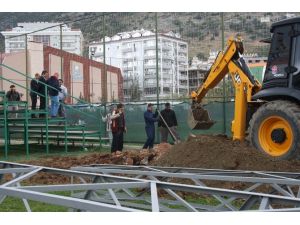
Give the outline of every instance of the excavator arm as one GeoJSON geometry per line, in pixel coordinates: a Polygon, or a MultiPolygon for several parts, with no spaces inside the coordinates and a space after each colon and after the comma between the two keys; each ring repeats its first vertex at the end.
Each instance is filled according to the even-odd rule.
{"type": "Polygon", "coordinates": [[[251,102],[252,95],[258,92],[261,88],[260,83],[252,76],[250,71],[242,57],[240,55],[244,52],[242,40],[239,38],[236,39],[230,38],[227,43],[225,51],[219,53],[213,64],[208,72],[202,85],[195,91],[191,93],[192,102],[193,101],[188,121],[191,128],[196,129],[209,129],[214,123],[210,118],[209,113],[200,105],[209,90],[217,86],[220,82],[227,74],[230,75],[235,89],[235,104],[234,119],[232,122],[233,139],[243,140],[245,138],[246,122],[246,115],[248,106],[248,102],[251,102]]]}

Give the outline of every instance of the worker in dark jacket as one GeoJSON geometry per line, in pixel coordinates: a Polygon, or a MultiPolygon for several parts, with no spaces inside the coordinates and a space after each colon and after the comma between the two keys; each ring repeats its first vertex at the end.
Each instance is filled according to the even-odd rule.
{"type": "Polygon", "coordinates": [[[46,83],[49,87],[48,86],[48,91],[51,101],[51,108],[50,113],[53,118],[57,116],[59,107],[59,93],[61,90],[59,83],[58,77],[58,73],[54,73],[54,75],[50,76],[46,83]]]}
{"type": "Polygon", "coordinates": [[[153,147],[155,138],[155,122],[159,121],[158,120],[158,112],[153,113],[153,106],[150,102],[147,106],[147,109],[144,113],[145,127],[147,138],[147,139],[143,147],[143,149],[150,149],[150,151],[153,147]]]}
{"type": "Polygon", "coordinates": [[[180,142],[180,137],[177,131],[177,127],[178,125],[176,115],[175,113],[171,108],[170,102],[165,104],[165,109],[161,111],[161,117],[163,117],[164,121],[160,118],[158,123],[158,127],[160,127],[161,137],[161,139],[162,143],[166,143],[168,139],[168,135],[171,131],[173,135],[171,136],[175,136],[178,142],[179,140],[180,142]],[[170,130],[170,132],[168,129],[165,123],[166,122],[170,130]]]}
{"type": "MultiPolygon", "coordinates": [[[[30,90],[31,103],[32,103],[31,109],[34,110],[36,109],[37,99],[37,93],[39,93],[38,90],[39,92],[39,87],[38,82],[40,75],[41,74],[37,73],[35,74],[35,78],[31,80],[30,87],[31,92],[30,90]]],[[[35,114],[32,114],[32,118],[36,118],[35,114]]]]}
{"type": "MultiPolygon", "coordinates": [[[[41,76],[39,78],[38,87],[38,91],[40,99],[40,105],[39,109],[41,110],[45,110],[46,108],[46,94],[47,94],[45,90],[46,90],[45,83],[46,85],[46,78],[48,77],[48,73],[45,69],[43,72],[42,70],[41,76]]],[[[45,114],[40,114],[39,117],[45,117],[45,114]]]]}

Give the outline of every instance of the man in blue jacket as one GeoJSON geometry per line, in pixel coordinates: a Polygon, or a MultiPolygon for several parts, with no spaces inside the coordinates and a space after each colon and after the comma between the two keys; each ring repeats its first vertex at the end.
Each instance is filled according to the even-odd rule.
{"type": "Polygon", "coordinates": [[[54,75],[50,76],[50,77],[46,82],[46,84],[50,86],[48,89],[49,94],[51,101],[51,106],[50,113],[52,118],[57,117],[59,106],[59,93],[61,90],[60,85],[59,87],[58,73],[54,73],[54,75]]]}
{"type": "Polygon", "coordinates": [[[155,134],[155,125],[154,123],[158,121],[158,112],[153,113],[153,106],[150,102],[147,106],[147,110],[144,113],[145,127],[147,138],[147,139],[143,147],[143,149],[152,149],[154,144],[155,134]]]}

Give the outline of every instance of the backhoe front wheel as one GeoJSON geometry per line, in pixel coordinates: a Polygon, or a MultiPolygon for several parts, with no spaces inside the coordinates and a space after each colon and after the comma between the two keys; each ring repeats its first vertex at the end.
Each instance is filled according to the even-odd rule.
{"type": "Polygon", "coordinates": [[[289,101],[279,100],[269,102],[261,106],[254,114],[250,122],[249,130],[250,140],[253,146],[269,156],[270,157],[277,160],[288,159],[294,158],[300,150],[300,109],[298,105],[289,101]]]}

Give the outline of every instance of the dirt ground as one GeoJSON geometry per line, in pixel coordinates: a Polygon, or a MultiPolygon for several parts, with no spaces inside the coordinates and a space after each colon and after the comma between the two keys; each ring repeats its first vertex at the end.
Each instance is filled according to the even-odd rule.
{"type": "Polygon", "coordinates": [[[192,167],[199,168],[221,169],[240,170],[251,170],[274,171],[300,172],[300,160],[295,159],[290,161],[274,161],[268,158],[257,150],[253,148],[246,142],[241,143],[224,136],[199,135],[194,137],[189,137],[188,140],[173,147],[170,151],[155,162],[153,162],[154,165],[167,166],[192,167]]]}
{"type": "Polygon", "coordinates": [[[277,171],[300,172],[300,160],[295,159],[290,161],[274,161],[268,158],[257,150],[249,146],[247,142],[239,143],[225,136],[201,135],[193,137],[189,137],[187,141],[181,143],[174,146],[167,144],[160,144],[155,146],[154,151],[150,152],[146,151],[128,150],[116,155],[96,153],[89,154],[82,156],[71,156],[43,157],[38,160],[24,162],[29,164],[68,169],[68,168],[76,166],[94,164],[113,164],[142,165],[148,162],[150,165],[165,166],[191,167],[198,168],[224,169],[237,170],[252,170],[277,171]]]}
{"type": "MultiPolygon", "coordinates": [[[[278,171],[300,172],[300,160],[282,161],[273,161],[247,144],[247,142],[235,142],[224,136],[199,135],[194,137],[189,137],[187,141],[181,143],[174,146],[167,144],[160,144],[155,146],[154,151],[140,150],[127,150],[121,153],[115,155],[100,153],[94,153],[77,156],[64,156],[42,157],[37,160],[25,161],[22,163],[58,168],[68,169],[71,167],[94,164],[107,164],[140,165],[146,164],[160,166],[171,166],[201,168],[219,169],[242,170],[278,171]]],[[[27,180],[31,184],[64,184],[70,182],[70,178],[62,175],[44,173],[40,173],[27,180]]],[[[211,181],[206,185],[221,187],[243,189],[243,183],[237,184],[227,183],[216,181],[211,181]]]]}

